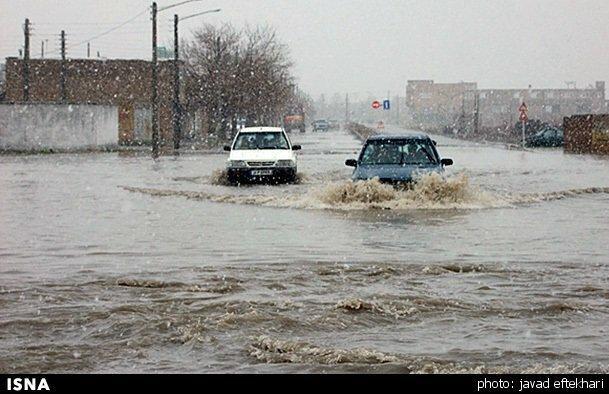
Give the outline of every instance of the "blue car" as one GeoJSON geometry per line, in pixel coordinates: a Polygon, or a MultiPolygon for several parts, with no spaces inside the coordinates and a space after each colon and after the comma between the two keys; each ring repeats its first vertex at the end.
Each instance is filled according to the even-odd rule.
{"type": "Polygon", "coordinates": [[[357,160],[353,159],[346,160],[345,165],[355,168],[352,176],[352,180],[366,180],[378,177],[381,182],[392,183],[412,182],[420,175],[432,172],[440,173],[444,171],[444,167],[452,165],[454,160],[447,158],[441,158],[436,149],[435,142],[428,135],[420,133],[388,135],[374,135],[367,139],[357,160]]]}

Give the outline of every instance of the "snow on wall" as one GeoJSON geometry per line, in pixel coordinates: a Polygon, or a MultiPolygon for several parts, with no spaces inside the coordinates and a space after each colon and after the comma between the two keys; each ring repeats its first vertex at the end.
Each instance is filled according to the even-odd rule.
{"type": "Polygon", "coordinates": [[[0,106],[0,149],[13,150],[78,149],[91,148],[114,145],[118,145],[118,107],[108,105],[39,104],[38,104],[8,104],[0,106]]]}

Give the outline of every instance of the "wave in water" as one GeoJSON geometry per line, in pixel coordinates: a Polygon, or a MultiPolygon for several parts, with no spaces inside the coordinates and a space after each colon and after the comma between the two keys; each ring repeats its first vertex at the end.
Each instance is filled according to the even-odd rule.
{"type": "MultiPolygon", "coordinates": [[[[126,190],[161,197],[179,196],[192,199],[226,203],[309,209],[356,210],[381,209],[389,210],[438,209],[474,209],[497,208],[523,204],[557,200],[591,194],[609,194],[609,187],[594,187],[551,192],[504,195],[493,194],[470,184],[468,177],[464,174],[447,177],[434,173],[424,175],[415,184],[398,189],[382,183],[377,179],[356,182],[350,181],[334,183],[322,188],[313,189],[303,194],[281,195],[239,195],[227,194],[223,195],[203,192],[144,188],[121,186],[126,190]]],[[[219,172],[211,177],[217,179],[216,184],[221,184],[226,177],[219,172]]]]}
{"type": "Polygon", "coordinates": [[[487,365],[483,362],[477,363],[463,363],[429,357],[412,356],[403,354],[391,354],[364,348],[344,349],[314,345],[308,342],[293,340],[285,340],[264,336],[260,336],[252,339],[249,348],[249,355],[261,362],[272,364],[286,363],[320,365],[374,365],[385,366],[387,372],[414,373],[552,373],[578,373],[589,372],[588,368],[580,365],[557,364],[549,365],[536,364],[514,368],[500,365],[487,365]]]}

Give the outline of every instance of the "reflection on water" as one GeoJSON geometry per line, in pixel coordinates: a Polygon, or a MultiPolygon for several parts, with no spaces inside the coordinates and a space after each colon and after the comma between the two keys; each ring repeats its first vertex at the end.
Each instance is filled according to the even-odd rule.
{"type": "Polygon", "coordinates": [[[175,372],[239,371],[522,372],[608,372],[609,252],[603,246],[609,238],[607,161],[592,157],[565,155],[556,150],[517,151],[437,137],[439,153],[456,161],[446,180],[431,176],[413,190],[398,190],[373,182],[349,184],[350,170],[341,164],[358,150],[359,142],[343,132],[334,133],[294,135],[295,142],[304,145],[298,166],[304,175],[297,185],[231,187],[217,181],[225,160],[224,154],[189,154],[152,161],[143,154],[0,156],[0,307],[0,370],[22,372],[120,371],[175,372]]]}

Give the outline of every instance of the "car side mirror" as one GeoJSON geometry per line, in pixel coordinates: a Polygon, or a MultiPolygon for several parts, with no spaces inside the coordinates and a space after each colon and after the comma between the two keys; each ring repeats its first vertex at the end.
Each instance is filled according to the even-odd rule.
{"type": "Polygon", "coordinates": [[[436,146],[437,146],[437,142],[434,140],[432,140],[433,145],[436,146]]]}
{"type": "Polygon", "coordinates": [[[449,166],[453,165],[453,159],[448,158],[445,158],[441,159],[441,164],[444,166],[449,166]]]}
{"type": "Polygon", "coordinates": [[[227,145],[226,144],[223,148],[223,150],[228,152],[231,151],[231,147],[227,145]]]}
{"type": "Polygon", "coordinates": [[[357,167],[357,160],[353,159],[348,159],[345,161],[345,165],[351,167],[357,167]]]}
{"type": "Polygon", "coordinates": [[[302,149],[301,145],[293,145],[292,148],[293,151],[301,150],[302,149]]]}

